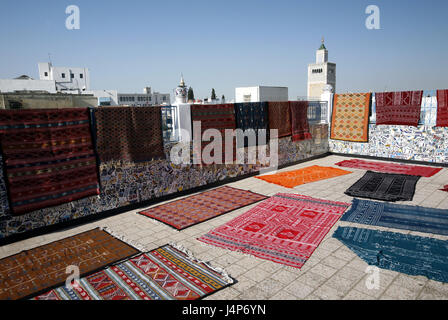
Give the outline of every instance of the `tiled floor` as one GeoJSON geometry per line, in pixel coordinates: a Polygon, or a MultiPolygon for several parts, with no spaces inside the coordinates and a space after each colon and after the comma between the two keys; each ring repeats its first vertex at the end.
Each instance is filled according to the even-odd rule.
{"type": "MultiPolygon", "coordinates": [[[[149,250],[171,242],[180,244],[191,251],[197,257],[206,261],[211,261],[212,265],[222,267],[233,277],[237,279],[238,283],[207,297],[208,300],[221,299],[229,300],[236,299],[274,299],[279,300],[294,299],[448,299],[448,284],[434,281],[422,276],[411,276],[388,270],[380,269],[380,285],[378,289],[368,289],[366,282],[371,274],[365,271],[368,265],[340,242],[331,236],[338,226],[356,226],[356,224],[338,221],[301,270],[231,251],[208,246],[196,240],[197,237],[245,212],[255,204],[180,231],[132,211],[70,229],[37,237],[0,247],[0,258],[14,253],[72,235],[98,226],[108,227],[116,233],[138,243],[149,250]]],[[[248,178],[228,185],[270,196],[278,192],[297,193],[330,200],[350,202],[352,198],[344,194],[344,191],[364,174],[364,170],[344,168],[354,173],[299,186],[293,189],[289,189],[254,178],[248,178]]],[[[414,200],[399,203],[425,206],[437,208],[448,209],[448,193],[437,190],[448,182],[448,168],[445,168],[432,177],[419,179],[414,200]]],[[[280,170],[287,171],[313,165],[333,166],[337,162],[348,158],[337,156],[329,156],[324,158],[307,162],[280,170]]],[[[357,225],[363,228],[368,228],[427,236],[448,240],[448,236],[432,235],[395,229],[357,225]]]]}

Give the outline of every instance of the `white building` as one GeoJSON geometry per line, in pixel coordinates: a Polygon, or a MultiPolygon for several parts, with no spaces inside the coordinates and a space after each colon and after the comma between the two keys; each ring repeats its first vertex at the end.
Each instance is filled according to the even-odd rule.
{"type": "Polygon", "coordinates": [[[50,80],[55,81],[56,85],[56,90],[59,92],[68,92],[66,93],[74,92],[78,93],[90,90],[90,76],[88,68],[68,67],[55,67],[49,62],[44,63],[38,63],[39,74],[40,80],[50,80]]]}
{"type": "Polygon", "coordinates": [[[170,105],[170,94],[166,93],[152,92],[150,87],[146,87],[143,89],[143,93],[118,93],[117,96],[118,105],[129,106],[134,106],[155,105],[170,105]]]}
{"type": "Polygon", "coordinates": [[[14,79],[0,79],[0,92],[7,93],[11,93],[17,91],[35,91],[52,93],[56,93],[56,86],[55,81],[49,80],[36,80],[28,76],[24,75],[14,79]]]}
{"type": "Polygon", "coordinates": [[[239,103],[242,102],[251,102],[274,101],[288,101],[288,87],[266,86],[253,86],[251,87],[241,87],[235,88],[235,102],[239,103]]]}
{"type": "Polygon", "coordinates": [[[328,52],[324,44],[324,40],[322,38],[322,43],[320,47],[316,52],[316,62],[308,65],[308,74],[307,95],[309,100],[316,99],[320,98],[324,88],[328,85],[332,86],[334,93],[336,90],[336,64],[334,63],[328,62],[328,52]]]}

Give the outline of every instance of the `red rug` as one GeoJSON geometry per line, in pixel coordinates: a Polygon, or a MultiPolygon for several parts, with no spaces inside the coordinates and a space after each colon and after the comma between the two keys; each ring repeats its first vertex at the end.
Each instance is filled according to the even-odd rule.
{"type": "Polygon", "coordinates": [[[405,91],[401,92],[385,92],[375,93],[376,107],[376,124],[379,125],[385,124],[390,125],[399,125],[418,126],[418,124],[420,117],[421,106],[423,91],[405,91]]]}
{"type": "Polygon", "coordinates": [[[349,159],[351,160],[346,160],[336,163],[336,165],[344,167],[354,168],[368,170],[385,173],[391,173],[413,175],[415,176],[430,177],[434,175],[439,172],[442,168],[420,166],[400,164],[396,163],[381,162],[377,162],[367,161],[359,159],[349,159]]]}
{"type": "Polygon", "coordinates": [[[350,205],[349,203],[329,201],[296,194],[279,193],[260,203],[252,209],[221,226],[198,238],[198,240],[216,246],[252,255],[264,259],[294,267],[301,268],[317,247],[331,228],[338,220],[350,205]]]}
{"type": "Polygon", "coordinates": [[[269,124],[269,129],[278,129],[278,138],[292,135],[291,134],[291,118],[289,102],[287,101],[281,101],[279,102],[268,102],[268,106],[269,112],[268,116],[269,124]]]}
{"type": "Polygon", "coordinates": [[[444,89],[446,90],[437,90],[437,111],[436,126],[439,127],[448,127],[448,89],[444,89]]]}
{"type": "Polygon", "coordinates": [[[139,212],[141,214],[155,219],[165,223],[179,230],[181,230],[217,216],[240,208],[268,198],[267,196],[240,189],[225,186],[219,188],[197,194],[158,206],[139,212]]]}
{"type": "Polygon", "coordinates": [[[309,131],[309,126],[307,114],[308,112],[308,101],[290,101],[291,122],[292,132],[292,141],[297,141],[302,140],[311,139],[312,137],[309,131]]]}
{"type": "Polygon", "coordinates": [[[82,198],[99,194],[99,183],[96,157],[92,141],[89,112],[88,108],[69,108],[65,109],[0,110],[0,140],[12,213],[18,215],[44,208],[69,202],[82,198]]]}

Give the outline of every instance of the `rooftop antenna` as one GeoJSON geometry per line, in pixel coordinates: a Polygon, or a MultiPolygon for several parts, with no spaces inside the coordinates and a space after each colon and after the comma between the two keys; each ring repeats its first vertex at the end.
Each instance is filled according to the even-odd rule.
{"type": "Polygon", "coordinates": [[[52,64],[51,58],[51,54],[49,53],[48,52],[48,56],[50,64],[52,64]]]}

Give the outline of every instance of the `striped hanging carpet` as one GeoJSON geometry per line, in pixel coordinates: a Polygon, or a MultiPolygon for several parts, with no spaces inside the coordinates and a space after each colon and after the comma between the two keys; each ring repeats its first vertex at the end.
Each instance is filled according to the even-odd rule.
{"type": "Polygon", "coordinates": [[[420,176],[397,174],[379,173],[371,171],[367,171],[362,178],[361,178],[346,190],[345,194],[354,197],[367,198],[386,201],[412,201],[415,192],[416,184],[420,178],[420,176]]]}
{"type": "Polygon", "coordinates": [[[242,140],[237,141],[237,148],[256,146],[260,145],[264,145],[268,143],[268,102],[247,102],[245,103],[236,103],[234,104],[236,120],[236,127],[244,131],[249,130],[246,132],[253,132],[254,136],[253,139],[249,139],[249,137],[244,137],[244,145],[242,140]],[[263,139],[260,139],[258,135],[262,135],[264,131],[266,134],[266,138],[263,143],[263,139]]]}
{"type": "Polygon", "coordinates": [[[340,241],[367,263],[381,268],[416,276],[420,275],[436,281],[448,282],[448,242],[437,239],[383,231],[350,227],[339,227],[332,236],[340,241]]]}
{"type": "Polygon", "coordinates": [[[62,286],[35,297],[34,300],[193,300],[202,298],[226,287],[235,281],[223,272],[214,271],[208,264],[195,260],[183,252],[169,245],[165,245],[159,248],[135,257],[80,279],[77,286],[68,287],[62,286]]]}
{"type": "Polygon", "coordinates": [[[165,156],[163,145],[161,107],[153,106],[149,107],[102,107],[96,108],[95,112],[97,131],[97,148],[100,160],[103,162],[113,160],[140,161],[149,161],[166,157],[165,156]]]}
{"type": "Polygon", "coordinates": [[[446,90],[437,90],[437,110],[436,127],[448,127],[448,89],[444,89],[446,90]]]}
{"type": "Polygon", "coordinates": [[[191,115],[192,121],[200,122],[201,126],[200,137],[195,137],[195,141],[201,141],[201,148],[196,142],[195,145],[194,152],[196,159],[202,159],[202,164],[206,165],[214,163],[218,164],[231,163],[236,159],[236,138],[230,135],[231,140],[229,149],[227,153],[232,152],[232,154],[227,154],[227,162],[226,159],[226,130],[235,130],[236,128],[234,105],[230,104],[194,105],[191,105],[191,115]],[[221,140],[218,139],[221,156],[216,155],[213,146],[213,140],[218,138],[213,137],[211,142],[207,141],[203,141],[204,133],[210,129],[216,129],[220,133],[221,140]],[[214,162],[210,163],[204,159],[204,156],[210,156],[214,162]]]}
{"type": "Polygon", "coordinates": [[[308,114],[308,101],[290,101],[289,103],[290,107],[291,119],[292,137],[292,141],[298,141],[310,139],[312,138],[311,134],[309,130],[308,114]]]}
{"type": "Polygon", "coordinates": [[[291,122],[290,105],[288,101],[279,101],[277,102],[268,102],[269,116],[268,114],[269,124],[269,130],[275,129],[279,130],[278,131],[278,137],[285,137],[291,135],[291,122]]]}
{"type": "Polygon", "coordinates": [[[208,244],[252,255],[257,257],[297,268],[301,268],[311,255],[332,227],[351,204],[347,203],[330,201],[296,194],[279,193],[263,201],[245,213],[224,224],[197,239],[208,244]]]}
{"type": "Polygon", "coordinates": [[[67,265],[78,266],[81,277],[111,264],[138,254],[138,250],[125,243],[106,232],[97,228],[60,240],[18,253],[0,260],[0,300],[9,300],[22,299],[40,294],[65,283],[68,276],[66,272],[67,265]]]}
{"type": "Polygon", "coordinates": [[[89,108],[67,108],[60,109],[0,110],[0,140],[11,209],[14,215],[19,215],[40,209],[73,201],[82,198],[99,194],[99,182],[96,157],[92,140],[92,134],[90,125],[89,108]]]}
{"type": "Polygon", "coordinates": [[[345,94],[335,94],[332,116],[330,138],[334,140],[339,140],[357,142],[368,142],[369,122],[369,113],[371,101],[371,93],[349,93],[345,94]]]}
{"type": "Polygon", "coordinates": [[[343,221],[358,223],[368,225],[372,225],[430,233],[435,234],[448,235],[448,210],[439,209],[389,203],[356,199],[353,199],[351,208],[345,213],[341,219],[343,221]]]}
{"type": "Polygon", "coordinates": [[[349,160],[344,160],[335,164],[342,167],[346,167],[360,169],[369,170],[378,172],[389,173],[403,174],[419,176],[426,177],[430,177],[434,175],[439,172],[443,168],[440,168],[425,166],[407,165],[398,163],[382,162],[367,161],[359,159],[351,159],[349,160]]]}
{"type": "Polygon", "coordinates": [[[141,211],[139,214],[155,219],[179,230],[189,227],[220,215],[243,207],[265,199],[267,196],[240,189],[224,186],[197,194],[164,204],[141,211]]]}
{"type": "Polygon", "coordinates": [[[401,92],[379,92],[375,93],[376,111],[376,125],[400,125],[417,126],[420,119],[421,106],[423,91],[403,91],[401,92]]]}
{"type": "Polygon", "coordinates": [[[331,178],[352,173],[352,172],[336,168],[330,167],[326,167],[316,165],[290,171],[277,173],[272,175],[264,175],[254,177],[262,180],[289,188],[293,188],[299,185],[331,178]]]}

